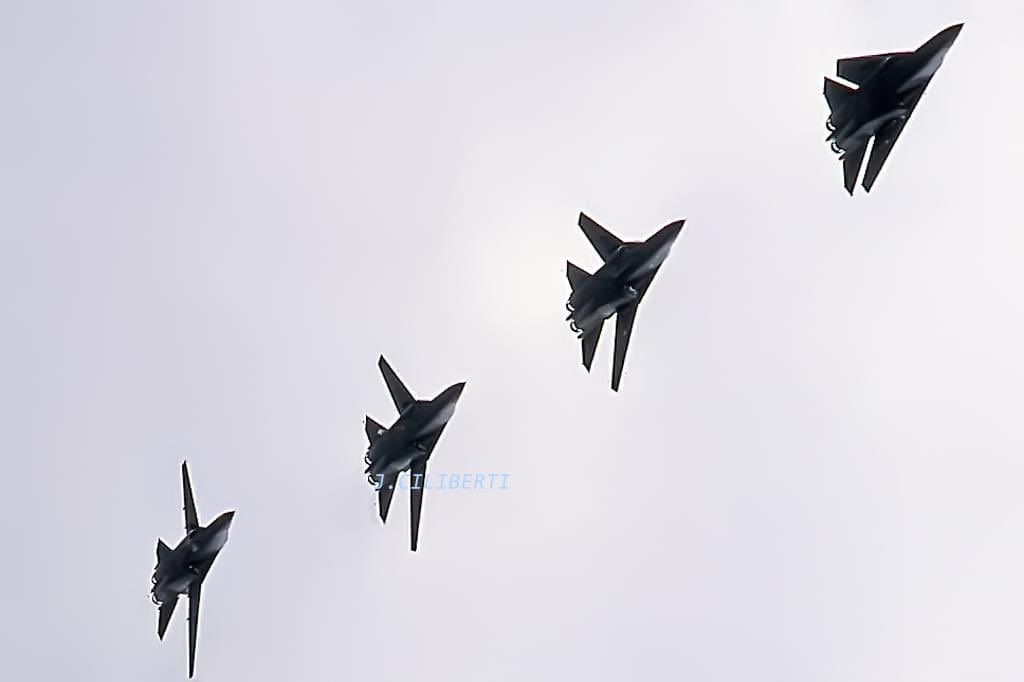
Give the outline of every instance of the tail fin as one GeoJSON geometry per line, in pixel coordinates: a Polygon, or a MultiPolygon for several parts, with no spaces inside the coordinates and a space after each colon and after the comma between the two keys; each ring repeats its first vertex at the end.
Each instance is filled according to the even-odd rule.
{"type": "Polygon", "coordinates": [[[824,80],[824,88],[823,93],[831,110],[834,111],[844,103],[849,96],[853,94],[856,90],[836,81],[826,77],[824,80]]]}
{"type": "Polygon", "coordinates": [[[842,156],[844,175],[844,184],[849,194],[853,195],[856,184],[858,178],[867,146],[866,142],[857,147],[847,151],[842,156]]]}
{"type": "Polygon", "coordinates": [[[386,432],[386,429],[380,424],[367,415],[365,418],[365,429],[368,440],[372,444],[386,432]]]}
{"type": "Polygon", "coordinates": [[[590,371],[600,336],[603,329],[604,321],[600,321],[596,327],[582,335],[582,356],[583,364],[587,371],[590,371]]]}
{"type": "Polygon", "coordinates": [[[581,268],[572,263],[567,260],[567,277],[571,287],[571,289],[575,291],[578,287],[590,277],[590,274],[581,268]]]}
{"type": "Polygon", "coordinates": [[[178,600],[177,595],[175,595],[168,600],[159,605],[158,620],[158,638],[162,641],[178,600]]]}

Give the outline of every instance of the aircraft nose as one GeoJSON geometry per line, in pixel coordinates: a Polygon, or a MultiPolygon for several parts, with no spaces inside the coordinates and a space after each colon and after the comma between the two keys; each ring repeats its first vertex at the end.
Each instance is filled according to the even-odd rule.
{"type": "Polygon", "coordinates": [[[679,220],[665,226],[661,231],[662,242],[665,243],[672,244],[677,239],[683,228],[685,220],[679,220]]]}
{"type": "Polygon", "coordinates": [[[453,385],[448,389],[450,393],[450,398],[452,402],[459,400],[467,382],[461,382],[453,385]]]}
{"type": "Polygon", "coordinates": [[[962,29],[964,25],[963,23],[959,23],[949,27],[942,33],[946,33],[946,40],[950,45],[957,38],[962,29]]]}
{"type": "Polygon", "coordinates": [[[221,515],[222,524],[229,527],[231,524],[235,515],[235,511],[228,511],[221,515]]]}

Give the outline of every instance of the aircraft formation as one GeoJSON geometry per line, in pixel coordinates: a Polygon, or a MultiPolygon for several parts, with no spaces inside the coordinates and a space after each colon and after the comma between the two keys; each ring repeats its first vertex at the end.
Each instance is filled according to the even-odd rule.
{"type": "MultiPolygon", "coordinates": [[[[837,59],[836,75],[850,84],[826,77],[823,93],[831,113],[825,123],[831,148],[843,163],[844,189],[853,196],[866,154],[868,158],[861,185],[869,192],[921,98],[964,25],[959,23],[944,29],[915,50],[837,59]]],[[[672,221],[642,242],[625,242],[581,212],[577,223],[604,263],[592,274],[568,261],[566,273],[570,288],[566,320],[581,342],[583,368],[590,370],[605,321],[616,316],[611,389],[619,391],[627,350],[639,305],[682,230],[685,220],[672,221]]],[[[399,416],[389,428],[366,415],[365,430],[369,445],[364,459],[368,480],[377,493],[380,519],[385,523],[400,474],[410,472],[411,550],[417,551],[427,463],[454,413],[466,383],[454,383],[430,400],[416,400],[382,355],[377,363],[399,416]]],[[[158,607],[157,635],[162,641],[180,595],[189,600],[188,628],[189,678],[194,676],[201,589],[213,563],[226,544],[235,511],[224,512],[207,526],[200,526],[186,462],[181,464],[186,536],[172,549],[159,539],[156,547],[157,562],[152,579],[152,600],[158,607]]]]}

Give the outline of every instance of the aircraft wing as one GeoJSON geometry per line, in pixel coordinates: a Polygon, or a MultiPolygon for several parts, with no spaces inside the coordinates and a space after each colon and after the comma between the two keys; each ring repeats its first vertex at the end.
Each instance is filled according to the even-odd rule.
{"type": "Polygon", "coordinates": [[[195,503],[186,462],[182,462],[182,471],[184,502],[185,526],[186,533],[198,529],[199,525],[195,503]]]}
{"type": "Polygon", "coordinates": [[[188,597],[189,601],[189,615],[188,619],[189,631],[189,678],[193,677],[194,673],[200,602],[202,578],[192,583],[189,589],[188,597]]]}
{"type": "Polygon", "coordinates": [[[379,512],[382,522],[386,522],[387,517],[399,474],[395,473],[384,476],[379,489],[378,490],[379,512]]]}
{"type": "Polygon", "coordinates": [[[905,117],[892,120],[876,133],[862,184],[866,192],[870,191],[878,175],[906,124],[912,114],[931,79],[930,78],[917,88],[909,93],[904,103],[907,110],[905,117]]]}
{"type": "Polygon", "coordinates": [[[898,52],[839,59],[836,65],[836,72],[838,76],[850,82],[862,84],[878,71],[882,64],[892,57],[904,56],[911,53],[903,52],[898,52]]]}
{"type": "Polygon", "coordinates": [[[158,636],[162,641],[167,628],[175,608],[178,600],[176,594],[173,598],[160,604],[158,618],[158,636]]]}
{"type": "Polygon", "coordinates": [[[617,392],[624,367],[625,358],[638,307],[658,271],[660,266],[649,275],[638,283],[637,288],[638,296],[631,304],[619,311],[616,316],[616,323],[615,340],[611,386],[613,391],[617,392]]]}
{"type": "Polygon", "coordinates": [[[623,242],[593,220],[581,212],[579,217],[578,224],[592,245],[605,262],[611,255],[623,242]]]}
{"type": "Polygon", "coordinates": [[[415,401],[411,394],[403,383],[384,358],[380,355],[378,364],[394,403],[397,410],[401,413],[411,404],[415,401]]]}

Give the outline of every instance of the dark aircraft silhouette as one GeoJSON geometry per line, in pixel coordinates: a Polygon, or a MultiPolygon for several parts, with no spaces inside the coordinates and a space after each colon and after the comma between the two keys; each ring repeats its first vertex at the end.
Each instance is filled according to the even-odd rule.
{"type": "Polygon", "coordinates": [[[182,463],[182,471],[186,536],[173,550],[160,539],[157,544],[157,564],[152,579],[152,600],[159,606],[158,627],[158,636],[162,640],[180,595],[187,594],[189,601],[189,678],[194,674],[200,598],[202,584],[219,553],[228,540],[228,535],[235,511],[229,511],[220,515],[208,526],[204,527],[199,525],[186,462],[182,463]]]}
{"type": "Polygon", "coordinates": [[[365,431],[370,444],[365,460],[369,482],[378,489],[380,518],[385,522],[399,474],[410,469],[411,519],[411,550],[416,552],[427,462],[454,411],[465,386],[465,382],[457,383],[447,388],[431,400],[415,400],[382,355],[378,364],[399,415],[392,426],[386,429],[367,415],[365,419],[365,431]]]}
{"type": "Polygon", "coordinates": [[[623,242],[581,212],[578,224],[605,263],[592,275],[567,260],[567,275],[572,291],[566,306],[571,329],[582,339],[583,365],[589,372],[605,320],[617,313],[613,366],[611,384],[612,390],[618,391],[626,353],[637,309],[658,270],[667,256],[685,221],[681,220],[668,224],[644,242],[623,242]]]}
{"type": "Polygon", "coordinates": [[[824,84],[824,95],[832,112],[826,122],[832,149],[843,162],[845,187],[852,196],[869,139],[874,136],[874,142],[862,183],[865,191],[870,191],[882,167],[924,92],[962,28],[963,24],[957,24],[940,32],[913,52],[899,52],[841,59],[837,60],[837,75],[859,87],[853,88],[826,77],[824,84]]]}

